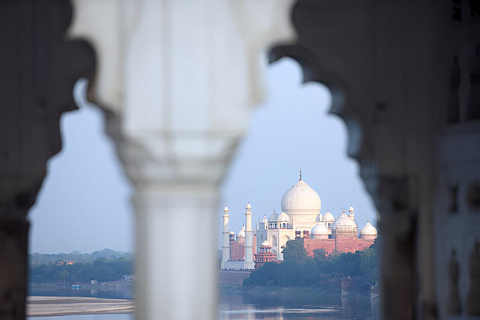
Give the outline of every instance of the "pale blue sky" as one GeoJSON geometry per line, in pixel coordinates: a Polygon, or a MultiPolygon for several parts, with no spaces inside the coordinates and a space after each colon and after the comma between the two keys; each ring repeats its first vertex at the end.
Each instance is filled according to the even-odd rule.
{"type": "MultiPolygon", "coordinates": [[[[330,102],[330,94],[324,86],[315,83],[301,84],[301,71],[297,63],[288,59],[283,59],[269,67],[267,74],[268,99],[252,113],[250,130],[244,138],[232,163],[222,187],[222,200],[216,213],[218,217],[218,240],[220,236],[221,215],[224,203],[230,207],[231,229],[236,232],[243,224],[246,201],[251,202],[254,222],[275,210],[280,211],[280,201],[283,193],[297,181],[300,167],[303,172],[303,179],[319,194],[322,201],[322,214],[328,209],[336,216],[351,204],[355,206],[357,223],[361,229],[368,218],[375,223],[375,210],[357,174],[359,168],[354,161],[346,157],[346,132],[344,123],[335,116],[327,114],[330,102]]],[[[32,222],[30,252],[54,253],[77,250],[87,252],[108,248],[121,251],[133,250],[133,215],[130,203],[132,189],[124,176],[119,162],[115,154],[113,144],[104,132],[103,115],[96,107],[83,103],[79,111],[64,115],[61,122],[64,145],[62,152],[49,161],[49,173],[30,216],[32,222]]]]}

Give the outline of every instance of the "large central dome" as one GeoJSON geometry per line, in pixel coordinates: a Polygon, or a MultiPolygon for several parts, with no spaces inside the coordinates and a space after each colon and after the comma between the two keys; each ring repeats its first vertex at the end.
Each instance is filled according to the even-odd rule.
{"type": "Polygon", "coordinates": [[[321,200],[319,196],[307,183],[300,179],[296,184],[289,189],[283,196],[281,202],[281,207],[282,211],[288,214],[303,214],[301,213],[310,214],[314,213],[316,214],[320,213],[321,207],[321,200]]]}

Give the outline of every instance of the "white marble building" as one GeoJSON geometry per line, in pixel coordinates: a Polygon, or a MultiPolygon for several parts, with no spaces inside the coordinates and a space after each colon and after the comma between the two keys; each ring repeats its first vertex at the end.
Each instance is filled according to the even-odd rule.
{"type": "MultiPolygon", "coordinates": [[[[283,260],[283,256],[282,251],[288,240],[297,238],[310,237],[316,238],[319,229],[323,228],[326,238],[331,237],[332,231],[337,228],[347,228],[356,234],[358,231],[358,227],[354,219],[354,209],[351,205],[347,215],[343,212],[335,219],[331,212],[327,210],[324,216],[321,213],[321,200],[317,192],[304,181],[300,171],[300,178],[297,183],[286,191],[281,200],[281,208],[282,212],[278,214],[274,211],[267,219],[265,215],[262,220],[258,224],[255,231],[256,238],[257,252],[264,241],[267,241],[271,246],[271,252],[277,253],[277,260],[283,260]]],[[[224,210],[223,222],[222,259],[221,268],[237,270],[244,269],[249,269],[251,265],[246,261],[248,257],[254,257],[247,250],[249,242],[247,238],[245,240],[245,261],[230,261],[230,232],[228,226],[229,217],[227,206],[224,210]]],[[[247,216],[251,211],[251,207],[248,203],[246,216],[246,235],[248,235],[249,219],[251,224],[251,215],[247,216]]],[[[368,230],[375,229],[374,236],[376,237],[377,231],[369,222],[362,230],[368,225],[368,230]]],[[[238,239],[243,229],[240,229],[237,235],[238,239]]]]}

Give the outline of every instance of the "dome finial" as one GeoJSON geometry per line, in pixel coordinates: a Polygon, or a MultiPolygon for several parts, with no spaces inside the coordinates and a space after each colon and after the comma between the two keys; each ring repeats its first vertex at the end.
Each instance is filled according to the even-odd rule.
{"type": "Polygon", "coordinates": [[[299,181],[303,180],[302,179],[302,171],[300,167],[299,181]]]}

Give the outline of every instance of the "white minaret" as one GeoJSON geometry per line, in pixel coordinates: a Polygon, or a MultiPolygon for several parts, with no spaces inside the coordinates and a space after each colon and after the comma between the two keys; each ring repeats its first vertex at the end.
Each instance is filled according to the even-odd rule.
{"type": "Polygon", "coordinates": [[[351,218],[354,219],[354,207],[351,205],[348,210],[349,214],[347,215],[351,218]]]}
{"type": "Polygon", "coordinates": [[[222,236],[223,234],[222,243],[222,254],[221,269],[225,269],[226,265],[225,267],[226,262],[230,260],[230,249],[229,228],[228,226],[229,222],[229,213],[228,215],[229,210],[227,206],[225,206],[223,212],[225,213],[222,215],[223,219],[223,229],[222,236]]]}
{"type": "Polygon", "coordinates": [[[254,269],[253,254],[253,239],[252,218],[251,205],[248,203],[246,207],[246,211],[247,210],[245,214],[246,218],[245,241],[245,257],[244,268],[247,269],[254,269]]]}

